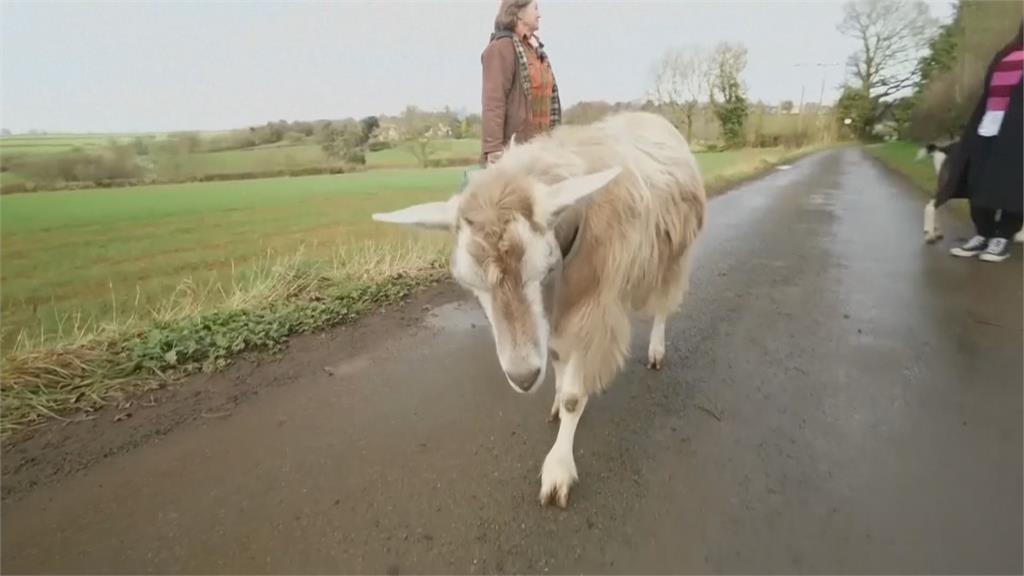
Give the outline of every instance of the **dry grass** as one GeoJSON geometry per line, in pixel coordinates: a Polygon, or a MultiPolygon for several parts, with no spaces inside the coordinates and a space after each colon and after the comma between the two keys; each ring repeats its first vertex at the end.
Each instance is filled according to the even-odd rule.
{"type": "Polygon", "coordinates": [[[776,166],[794,162],[806,156],[823,150],[840,147],[847,144],[820,144],[794,149],[777,148],[773,149],[754,149],[760,153],[751,155],[741,161],[735,161],[725,169],[718,171],[705,171],[705,186],[709,196],[716,195],[738,184],[755,177],[776,166]]]}

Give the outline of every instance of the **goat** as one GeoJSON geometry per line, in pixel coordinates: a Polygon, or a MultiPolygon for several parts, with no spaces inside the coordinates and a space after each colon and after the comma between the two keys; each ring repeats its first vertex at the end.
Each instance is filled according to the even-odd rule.
{"type": "Polygon", "coordinates": [[[549,357],[555,373],[555,395],[548,420],[559,420],[558,436],[541,466],[540,503],[567,506],[570,489],[579,480],[573,453],[574,434],[589,397],[607,389],[624,365],[631,339],[630,312],[637,311],[653,318],[646,366],[659,371],[664,364],[666,319],[680,306],[688,288],[691,255],[704,223],[707,200],[700,170],[685,138],[664,117],[644,112],[624,112],[585,126],[564,125],[506,150],[494,165],[468,173],[463,190],[446,201],[417,205],[372,217],[377,221],[446,229],[455,234],[450,269],[456,281],[475,295],[489,321],[499,362],[509,384],[518,393],[535,392],[545,378],[549,357]]]}
{"type": "MultiPolygon", "coordinates": [[[[916,159],[920,160],[926,155],[931,157],[940,187],[949,172],[944,162],[948,156],[955,152],[959,144],[958,140],[941,146],[934,143],[929,143],[918,151],[916,159]]],[[[942,233],[936,218],[935,200],[931,199],[926,205],[924,211],[924,232],[926,242],[930,244],[934,243],[943,237],[942,233]]],[[[1014,242],[1024,243],[1024,229],[1015,233],[1014,242]]]]}

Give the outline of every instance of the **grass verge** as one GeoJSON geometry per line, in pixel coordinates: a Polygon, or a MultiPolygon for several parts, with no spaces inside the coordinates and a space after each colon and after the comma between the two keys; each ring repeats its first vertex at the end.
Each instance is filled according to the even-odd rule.
{"type": "MultiPolygon", "coordinates": [[[[937,175],[930,157],[916,159],[920,146],[911,142],[896,141],[865,146],[865,151],[895,173],[904,178],[924,195],[929,198],[934,197],[937,187],[937,175]]],[[[965,201],[953,201],[943,206],[943,210],[951,210],[963,217],[969,216],[969,206],[965,201]]]]}
{"type": "Polygon", "coordinates": [[[867,153],[907,179],[916,187],[930,196],[934,194],[937,179],[931,158],[916,159],[920,146],[913,143],[896,141],[880,144],[869,145],[864,148],[867,153]]]}
{"type": "Polygon", "coordinates": [[[446,253],[435,246],[366,244],[341,248],[328,260],[305,258],[301,251],[284,257],[266,257],[258,265],[232,279],[230,284],[201,288],[186,282],[159,308],[151,310],[148,318],[135,317],[74,331],[74,336],[61,345],[26,346],[6,357],[0,369],[0,438],[7,439],[13,433],[53,418],[62,419],[70,413],[94,411],[133,392],[156,388],[190,373],[222,369],[240,352],[279,349],[290,335],[309,332],[352,321],[373,309],[402,300],[416,289],[441,279],[445,272],[446,253]],[[216,291],[224,304],[213,310],[204,312],[204,301],[216,291]]]}
{"type": "Polygon", "coordinates": [[[726,167],[719,169],[713,165],[703,165],[702,170],[704,177],[706,191],[709,197],[717,195],[746,181],[756,178],[774,167],[790,163],[817,152],[842,146],[842,144],[820,144],[796,149],[790,149],[780,148],[764,150],[759,154],[743,159],[737,159],[726,167]]]}

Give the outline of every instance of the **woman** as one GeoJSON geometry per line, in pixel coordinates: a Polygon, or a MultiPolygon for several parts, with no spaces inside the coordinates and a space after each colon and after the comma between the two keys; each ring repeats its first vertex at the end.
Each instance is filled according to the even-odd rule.
{"type": "Polygon", "coordinates": [[[980,255],[980,259],[989,262],[1001,262],[1010,257],[1010,240],[1021,227],[1024,220],[1024,177],[1021,172],[1024,149],[1022,142],[1022,79],[1024,75],[1024,48],[1022,44],[1023,22],[1015,38],[994,56],[985,75],[983,92],[954,152],[950,155],[948,176],[940,184],[935,203],[936,208],[951,198],[968,198],[976,235],[964,244],[950,250],[954,256],[969,257],[980,255]]]}
{"type": "Polygon", "coordinates": [[[495,23],[495,30],[481,57],[483,70],[482,111],[482,164],[490,164],[497,160],[514,136],[516,143],[524,142],[536,135],[547,131],[560,123],[561,110],[557,87],[550,63],[536,34],[539,27],[540,16],[536,0],[501,0],[495,23]]]}

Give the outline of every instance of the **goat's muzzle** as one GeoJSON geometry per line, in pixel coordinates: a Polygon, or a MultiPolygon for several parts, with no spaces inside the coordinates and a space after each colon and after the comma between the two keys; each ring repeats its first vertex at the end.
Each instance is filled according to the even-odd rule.
{"type": "Polygon", "coordinates": [[[541,372],[540,367],[527,371],[512,373],[506,372],[506,376],[515,389],[520,392],[528,392],[532,389],[539,383],[541,372]]]}

